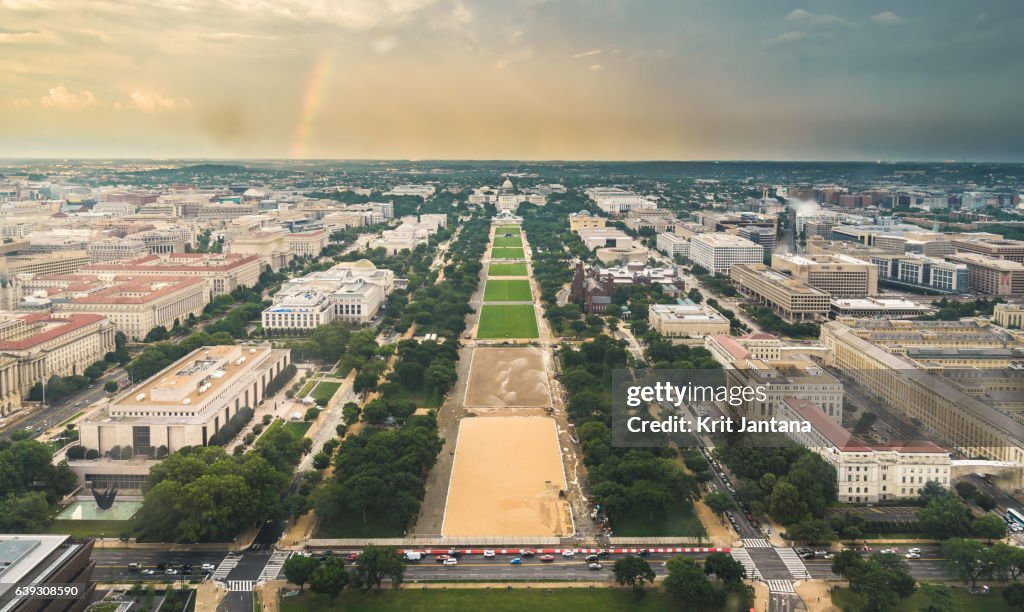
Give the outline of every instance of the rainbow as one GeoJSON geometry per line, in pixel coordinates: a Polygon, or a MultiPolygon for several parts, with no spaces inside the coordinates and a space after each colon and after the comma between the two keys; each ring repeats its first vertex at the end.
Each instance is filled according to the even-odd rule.
{"type": "Polygon", "coordinates": [[[305,155],[312,125],[316,118],[322,98],[321,93],[330,67],[331,59],[330,53],[326,49],[320,55],[313,67],[303,95],[299,121],[295,133],[291,149],[291,156],[297,158],[305,155]]]}

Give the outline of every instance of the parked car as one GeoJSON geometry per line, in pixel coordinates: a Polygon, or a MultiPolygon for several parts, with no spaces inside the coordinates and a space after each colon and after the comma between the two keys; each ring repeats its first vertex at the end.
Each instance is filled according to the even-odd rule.
{"type": "Polygon", "coordinates": [[[575,556],[575,551],[568,549],[564,549],[561,553],[562,557],[570,558],[575,556]]]}
{"type": "Polygon", "coordinates": [[[540,561],[543,562],[549,563],[554,561],[555,559],[553,555],[543,555],[540,557],[540,561]]]}
{"type": "Polygon", "coordinates": [[[446,561],[450,558],[452,558],[448,555],[444,554],[445,555],[436,555],[435,558],[435,562],[440,563],[442,563],[446,561]]]}
{"type": "Polygon", "coordinates": [[[458,564],[458,560],[454,558],[449,558],[444,560],[443,565],[446,566],[454,566],[458,564]]]}
{"type": "Polygon", "coordinates": [[[136,572],[134,571],[139,571],[141,568],[140,564],[136,562],[132,562],[128,564],[128,567],[129,571],[136,572]]]}
{"type": "Polygon", "coordinates": [[[602,550],[597,553],[598,557],[603,558],[605,558],[610,557],[611,553],[607,550],[602,550]]]}
{"type": "Polygon", "coordinates": [[[599,558],[597,554],[591,554],[586,556],[585,560],[592,563],[594,562],[598,562],[599,558]]]}

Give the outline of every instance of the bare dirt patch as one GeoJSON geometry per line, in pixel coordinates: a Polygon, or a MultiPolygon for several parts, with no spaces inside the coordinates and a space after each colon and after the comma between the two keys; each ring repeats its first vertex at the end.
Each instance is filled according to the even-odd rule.
{"type": "Polygon", "coordinates": [[[510,348],[479,348],[474,349],[464,404],[468,408],[481,407],[503,408],[508,407],[550,407],[552,403],[543,350],[532,347],[510,348]]]}
{"type": "Polygon", "coordinates": [[[492,417],[462,418],[460,425],[442,532],[444,536],[564,536],[573,533],[571,514],[566,501],[559,498],[559,491],[565,489],[566,485],[555,421],[546,417],[492,417]]]}

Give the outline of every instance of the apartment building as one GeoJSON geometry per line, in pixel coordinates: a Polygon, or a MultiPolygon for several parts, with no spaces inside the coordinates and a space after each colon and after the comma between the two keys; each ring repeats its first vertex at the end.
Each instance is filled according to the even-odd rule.
{"type": "Polygon", "coordinates": [[[948,261],[965,265],[967,269],[970,287],[974,291],[984,294],[1006,296],[1024,294],[1024,264],[1010,259],[998,259],[974,253],[960,252],[947,257],[948,261]]]}
{"type": "Polygon", "coordinates": [[[811,424],[808,432],[794,431],[786,434],[795,442],[813,451],[836,469],[839,502],[848,503],[875,503],[888,500],[916,498],[923,487],[929,482],[934,482],[949,490],[951,484],[951,458],[949,452],[931,442],[893,443],[882,445],[868,445],[855,437],[834,420],[828,417],[816,403],[802,399],[787,398],[780,405],[778,418],[786,420],[801,420],[811,424]]]}
{"type": "Polygon", "coordinates": [[[700,338],[711,335],[722,334],[729,334],[730,321],[715,309],[705,303],[697,304],[689,300],[682,300],[676,304],[649,304],[649,314],[648,318],[651,328],[665,336],[672,337],[700,338]]]}
{"type": "Polygon", "coordinates": [[[914,360],[904,355],[907,347],[924,346],[957,348],[961,346],[981,347],[986,341],[978,335],[988,335],[993,343],[1004,346],[1006,341],[982,326],[975,325],[969,334],[956,332],[965,325],[955,327],[939,325],[943,322],[891,321],[845,319],[822,324],[821,343],[829,349],[828,364],[841,369],[862,388],[878,398],[885,406],[919,422],[924,428],[947,441],[968,457],[977,456],[1024,465],[1024,428],[1021,420],[989,404],[982,393],[969,392],[933,370],[920,368],[914,360]]]}
{"type": "Polygon", "coordinates": [[[90,313],[106,317],[131,340],[140,341],[155,327],[170,329],[177,323],[184,322],[190,314],[198,318],[211,299],[210,283],[204,278],[172,276],[117,276],[104,280],[84,275],[56,275],[37,277],[22,281],[22,293],[35,295],[40,294],[48,298],[55,313],[90,313]]]}
{"type": "Polygon", "coordinates": [[[223,254],[209,253],[176,253],[161,255],[151,255],[130,260],[92,264],[81,268],[77,273],[101,277],[110,277],[122,275],[139,276],[143,275],[160,276],[186,276],[203,278],[209,281],[213,297],[229,293],[238,287],[251,287],[258,283],[262,265],[260,256],[234,253],[223,254]]]}
{"type": "Polygon", "coordinates": [[[878,294],[878,268],[869,262],[845,255],[788,255],[772,254],[771,268],[796,278],[813,287],[824,291],[837,298],[858,298],[878,294]]]}
{"type": "Polygon", "coordinates": [[[689,257],[690,249],[690,241],[686,238],[674,233],[666,232],[658,234],[656,240],[656,246],[659,251],[670,257],[680,256],[683,257],[689,257]]]}
{"type": "Polygon", "coordinates": [[[739,292],[763,305],[771,308],[776,314],[790,322],[811,321],[825,318],[829,314],[831,296],[826,292],[816,288],[796,278],[790,277],[760,263],[732,265],[730,275],[733,283],[739,292]]]}
{"type": "Polygon", "coordinates": [[[291,363],[290,350],[274,349],[267,345],[224,345],[198,348],[138,386],[125,392],[79,425],[81,446],[104,454],[114,447],[131,447],[136,455],[153,455],[161,446],[170,454],[187,446],[203,446],[243,408],[254,408],[264,401],[266,386],[291,363]]]}
{"type": "Polygon", "coordinates": [[[0,374],[0,396],[6,396],[10,389],[16,388],[21,397],[26,396],[35,383],[49,380],[51,376],[69,376],[82,373],[87,367],[100,360],[109,352],[114,350],[115,328],[106,317],[93,314],[34,313],[22,315],[8,314],[0,316],[0,355],[16,361],[16,369],[4,369],[0,374]]]}
{"type": "Polygon", "coordinates": [[[728,275],[732,266],[739,264],[762,264],[764,251],[763,247],[743,238],[729,234],[711,233],[695,234],[690,240],[690,260],[711,273],[728,275]]]}

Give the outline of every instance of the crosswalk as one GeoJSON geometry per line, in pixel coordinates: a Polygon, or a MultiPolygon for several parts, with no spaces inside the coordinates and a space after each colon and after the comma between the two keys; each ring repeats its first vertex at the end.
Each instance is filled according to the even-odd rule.
{"type": "Polygon", "coordinates": [[[282,569],[284,564],[291,555],[291,551],[275,551],[270,557],[267,563],[263,569],[258,579],[261,582],[273,580],[277,579],[282,569]]]}
{"type": "Polygon", "coordinates": [[[798,580],[803,579],[808,579],[811,577],[804,564],[794,549],[790,548],[775,548],[776,552],[794,578],[798,580]]]}
{"type": "Polygon", "coordinates": [[[221,562],[211,576],[212,579],[221,581],[225,580],[233,568],[238,565],[242,557],[233,553],[229,553],[221,562]]]}
{"type": "Polygon", "coordinates": [[[227,582],[228,591],[233,592],[248,592],[252,591],[255,585],[255,581],[251,580],[231,580],[227,582]]]}
{"type": "Polygon", "coordinates": [[[742,564],[746,571],[746,575],[748,579],[757,580],[761,580],[761,575],[746,549],[742,548],[734,548],[729,552],[734,558],[742,564]]]}
{"type": "Polygon", "coordinates": [[[771,548],[772,544],[765,539],[761,538],[756,538],[754,539],[742,539],[742,542],[745,548],[771,548]]]}
{"type": "Polygon", "coordinates": [[[789,593],[795,593],[793,582],[789,580],[769,579],[767,582],[770,592],[789,593]]]}

